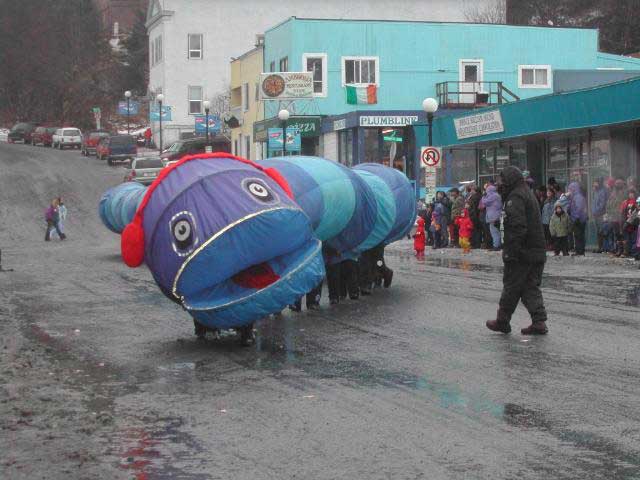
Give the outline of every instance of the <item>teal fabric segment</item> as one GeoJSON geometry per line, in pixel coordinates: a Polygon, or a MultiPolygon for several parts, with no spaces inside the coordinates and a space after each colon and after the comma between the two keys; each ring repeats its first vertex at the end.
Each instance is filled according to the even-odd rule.
{"type": "Polygon", "coordinates": [[[326,240],[334,237],[344,230],[354,213],[356,202],[356,193],[345,167],[337,163],[317,157],[296,156],[281,160],[290,162],[303,169],[317,184],[322,196],[324,210],[321,221],[314,231],[319,240],[326,240]]]}
{"type": "Polygon", "coordinates": [[[370,187],[374,194],[377,207],[377,213],[374,226],[368,236],[356,249],[360,252],[368,250],[376,246],[385,240],[393,228],[396,220],[396,205],[393,193],[385,181],[376,175],[366,170],[354,169],[354,172],[370,187]]]}
{"type": "Polygon", "coordinates": [[[142,200],[146,191],[146,187],[138,183],[132,182],[127,182],[116,186],[105,192],[100,201],[99,206],[99,215],[103,223],[107,228],[115,233],[121,233],[134,216],[138,206],[142,200]]]}

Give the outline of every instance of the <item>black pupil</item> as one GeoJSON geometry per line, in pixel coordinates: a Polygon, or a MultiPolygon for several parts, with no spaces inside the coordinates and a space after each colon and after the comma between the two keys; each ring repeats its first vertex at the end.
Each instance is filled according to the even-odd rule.
{"type": "Polygon", "coordinates": [[[250,194],[255,198],[263,202],[267,202],[272,201],[273,197],[270,191],[266,186],[261,183],[253,181],[247,184],[246,187],[250,194]]]}
{"type": "Polygon", "coordinates": [[[180,220],[174,224],[174,232],[175,244],[177,248],[181,250],[185,250],[189,248],[192,244],[194,240],[191,226],[187,220],[180,220]]]}

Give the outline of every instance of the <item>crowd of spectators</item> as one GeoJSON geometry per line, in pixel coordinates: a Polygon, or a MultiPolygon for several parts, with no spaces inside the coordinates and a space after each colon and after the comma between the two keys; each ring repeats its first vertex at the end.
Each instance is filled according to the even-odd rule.
{"type": "MultiPolygon", "coordinates": [[[[533,178],[525,174],[528,185],[539,202],[547,249],[557,255],[585,256],[588,223],[592,221],[597,237],[596,253],[640,259],[640,237],[637,232],[640,221],[640,200],[634,178],[606,178],[593,181],[590,212],[587,194],[577,181],[570,181],[566,188],[551,176],[546,185],[536,186],[533,178]]],[[[462,248],[466,253],[471,249],[500,250],[502,243],[501,224],[503,220],[503,201],[494,182],[487,182],[481,188],[474,184],[467,184],[463,189],[453,188],[447,192],[439,191],[431,203],[418,202],[418,213],[424,236],[424,244],[434,249],[447,248],[462,248]]]]}

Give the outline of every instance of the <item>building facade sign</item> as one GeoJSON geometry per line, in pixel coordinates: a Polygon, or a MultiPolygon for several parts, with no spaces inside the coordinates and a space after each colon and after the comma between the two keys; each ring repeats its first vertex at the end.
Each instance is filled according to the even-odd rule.
{"type": "MultiPolygon", "coordinates": [[[[221,129],[221,122],[218,116],[214,115],[210,115],[208,118],[209,128],[209,133],[219,133],[221,129]]],[[[195,116],[195,132],[200,134],[204,134],[207,130],[206,125],[206,116],[195,116]]]]}
{"type": "Polygon", "coordinates": [[[377,116],[360,116],[359,123],[360,127],[402,127],[413,124],[418,122],[419,119],[417,115],[403,116],[399,115],[385,116],[377,116]]]}
{"type": "Polygon", "coordinates": [[[346,129],[346,119],[340,119],[342,120],[337,120],[333,122],[333,130],[335,131],[342,130],[346,129]]]}
{"type": "Polygon", "coordinates": [[[459,140],[504,132],[504,127],[500,110],[494,110],[489,112],[472,115],[460,118],[455,118],[454,121],[457,139],[459,140]]]}
{"type": "MultiPolygon", "coordinates": [[[[268,150],[272,152],[275,151],[283,151],[283,128],[268,128],[268,150]]],[[[296,152],[301,150],[301,135],[299,130],[292,128],[286,128],[286,144],[285,151],[292,152],[296,152]]]]}
{"type": "Polygon", "coordinates": [[[160,113],[157,106],[156,106],[150,110],[150,121],[159,121],[162,115],[162,121],[172,121],[172,107],[170,106],[163,105],[161,115],[160,113]]]}
{"type": "MultiPolygon", "coordinates": [[[[299,131],[302,138],[315,137],[320,135],[321,125],[321,116],[300,117],[292,116],[287,122],[287,127],[296,129],[299,131]]],[[[255,142],[266,142],[268,137],[267,132],[269,128],[282,128],[282,122],[277,118],[272,118],[266,120],[254,123],[253,131],[255,142]]]]}
{"type": "Polygon", "coordinates": [[[313,84],[313,74],[310,72],[281,72],[277,73],[262,73],[260,80],[260,100],[273,100],[294,99],[313,98],[314,91],[313,84]]]}

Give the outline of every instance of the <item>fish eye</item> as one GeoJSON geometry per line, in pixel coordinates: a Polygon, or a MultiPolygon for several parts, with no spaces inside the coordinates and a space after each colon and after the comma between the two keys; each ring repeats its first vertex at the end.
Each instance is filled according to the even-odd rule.
{"type": "Polygon", "coordinates": [[[172,237],[172,244],[175,252],[180,256],[185,256],[192,252],[194,247],[198,241],[196,234],[195,223],[195,219],[191,213],[184,211],[173,216],[170,223],[170,233],[172,237]]]}
{"type": "Polygon", "coordinates": [[[252,178],[243,181],[243,186],[246,191],[256,200],[263,203],[273,203],[278,200],[277,195],[262,181],[258,179],[252,178]]]}

